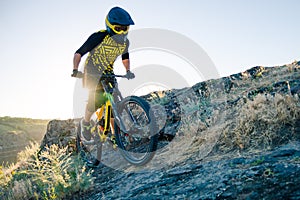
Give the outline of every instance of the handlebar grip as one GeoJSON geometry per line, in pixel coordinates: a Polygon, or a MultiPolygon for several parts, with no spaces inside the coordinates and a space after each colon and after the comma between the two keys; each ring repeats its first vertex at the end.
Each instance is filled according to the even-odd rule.
{"type": "Polygon", "coordinates": [[[79,78],[83,78],[84,77],[84,73],[83,73],[80,71],[76,72],[78,73],[74,73],[74,71],[72,75],[71,73],[71,77],[79,78]]]}
{"type": "Polygon", "coordinates": [[[84,77],[84,73],[83,73],[80,71],[79,70],[76,76],[78,78],[83,78],[84,77]]]}

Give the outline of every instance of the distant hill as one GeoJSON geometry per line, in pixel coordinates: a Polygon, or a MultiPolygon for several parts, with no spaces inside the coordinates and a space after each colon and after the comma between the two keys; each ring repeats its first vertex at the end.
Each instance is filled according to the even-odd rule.
{"type": "Polygon", "coordinates": [[[30,142],[40,142],[45,133],[47,124],[49,120],[45,120],[25,118],[16,118],[5,116],[7,117],[0,117],[0,163],[7,162],[15,162],[16,160],[17,153],[24,149],[30,142]]]}

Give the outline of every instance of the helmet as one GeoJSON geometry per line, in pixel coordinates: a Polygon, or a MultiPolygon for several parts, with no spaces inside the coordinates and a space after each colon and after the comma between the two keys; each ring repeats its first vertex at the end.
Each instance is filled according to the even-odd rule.
{"type": "Polygon", "coordinates": [[[123,25],[125,26],[134,25],[134,23],[130,16],[128,12],[123,9],[119,7],[113,7],[109,12],[106,19],[107,19],[108,22],[113,25],[123,25]]]}
{"type": "Polygon", "coordinates": [[[118,34],[127,34],[128,30],[130,25],[134,25],[134,23],[131,17],[128,12],[123,9],[119,7],[115,7],[111,9],[108,14],[105,21],[107,30],[111,35],[118,34]]]}

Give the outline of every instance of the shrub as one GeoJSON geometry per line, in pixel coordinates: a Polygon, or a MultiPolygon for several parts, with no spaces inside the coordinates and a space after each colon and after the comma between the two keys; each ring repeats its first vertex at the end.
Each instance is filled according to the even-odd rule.
{"type": "Polygon", "coordinates": [[[87,169],[82,161],[78,157],[66,152],[68,147],[60,149],[57,145],[48,146],[45,151],[39,152],[38,144],[31,144],[31,147],[25,148],[27,149],[19,154],[19,162],[15,165],[11,166],[7,168],[4,176],[0,174],[0,185],[4,188],[1,195],[7,199],[20,199],[21,197],[26,199],[34,197],[38,199],[60,199],[76,192],[82,192],[88,190],[93,183],[94,179],[91,175],[92,171],[87,169]]]}

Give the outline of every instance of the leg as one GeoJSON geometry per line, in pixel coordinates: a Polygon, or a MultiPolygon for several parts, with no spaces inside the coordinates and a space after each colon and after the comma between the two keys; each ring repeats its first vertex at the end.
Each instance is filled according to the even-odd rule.
{"type": "Polygon", "coordinates": [[[115,134],[114,133],[114,118],[112,117],[110,121],[111,127],[111,133],[115,134]]]}
{"type": "Polygon", "coordinates": [[[89,105],[87,105],[86,108],[85,113],[84,120],[86,123],[90,122],[91,116],[92,116],[94,112],[91,112],[89,109],[89,105]]]}
{"type": "Polygon", "coordinates": [[[84,120],[87,123],[89,123],[93,114],[94,113],[96,109],[95,102],[96,91],[92,89],[89,90],[88,102],[86,106],[84,120]]]}
{"type": "Polygon", "coordinates": [[[91,122],[90,124],[91,117],[95,111],[95,90],[89,90],[89,93],[88,102],[86,106],[85,112],[85,116],[84,117],[81,121],[81,132],[82,140],[90,141],[92,137],[91,130],[91,122]]]}
{"type": "Polygon", "coordinates": [[[95,111],[99,108],[104,104],[105,104],[106,100],[107,100],[105,96],[104,97],[104,93],[103,89],[98,87],[96,90],[91,90],[89,91],[88,104],[86,106],[84,121],[88,123],[89,121],[90,123],[91,117],[95,111]]]}

